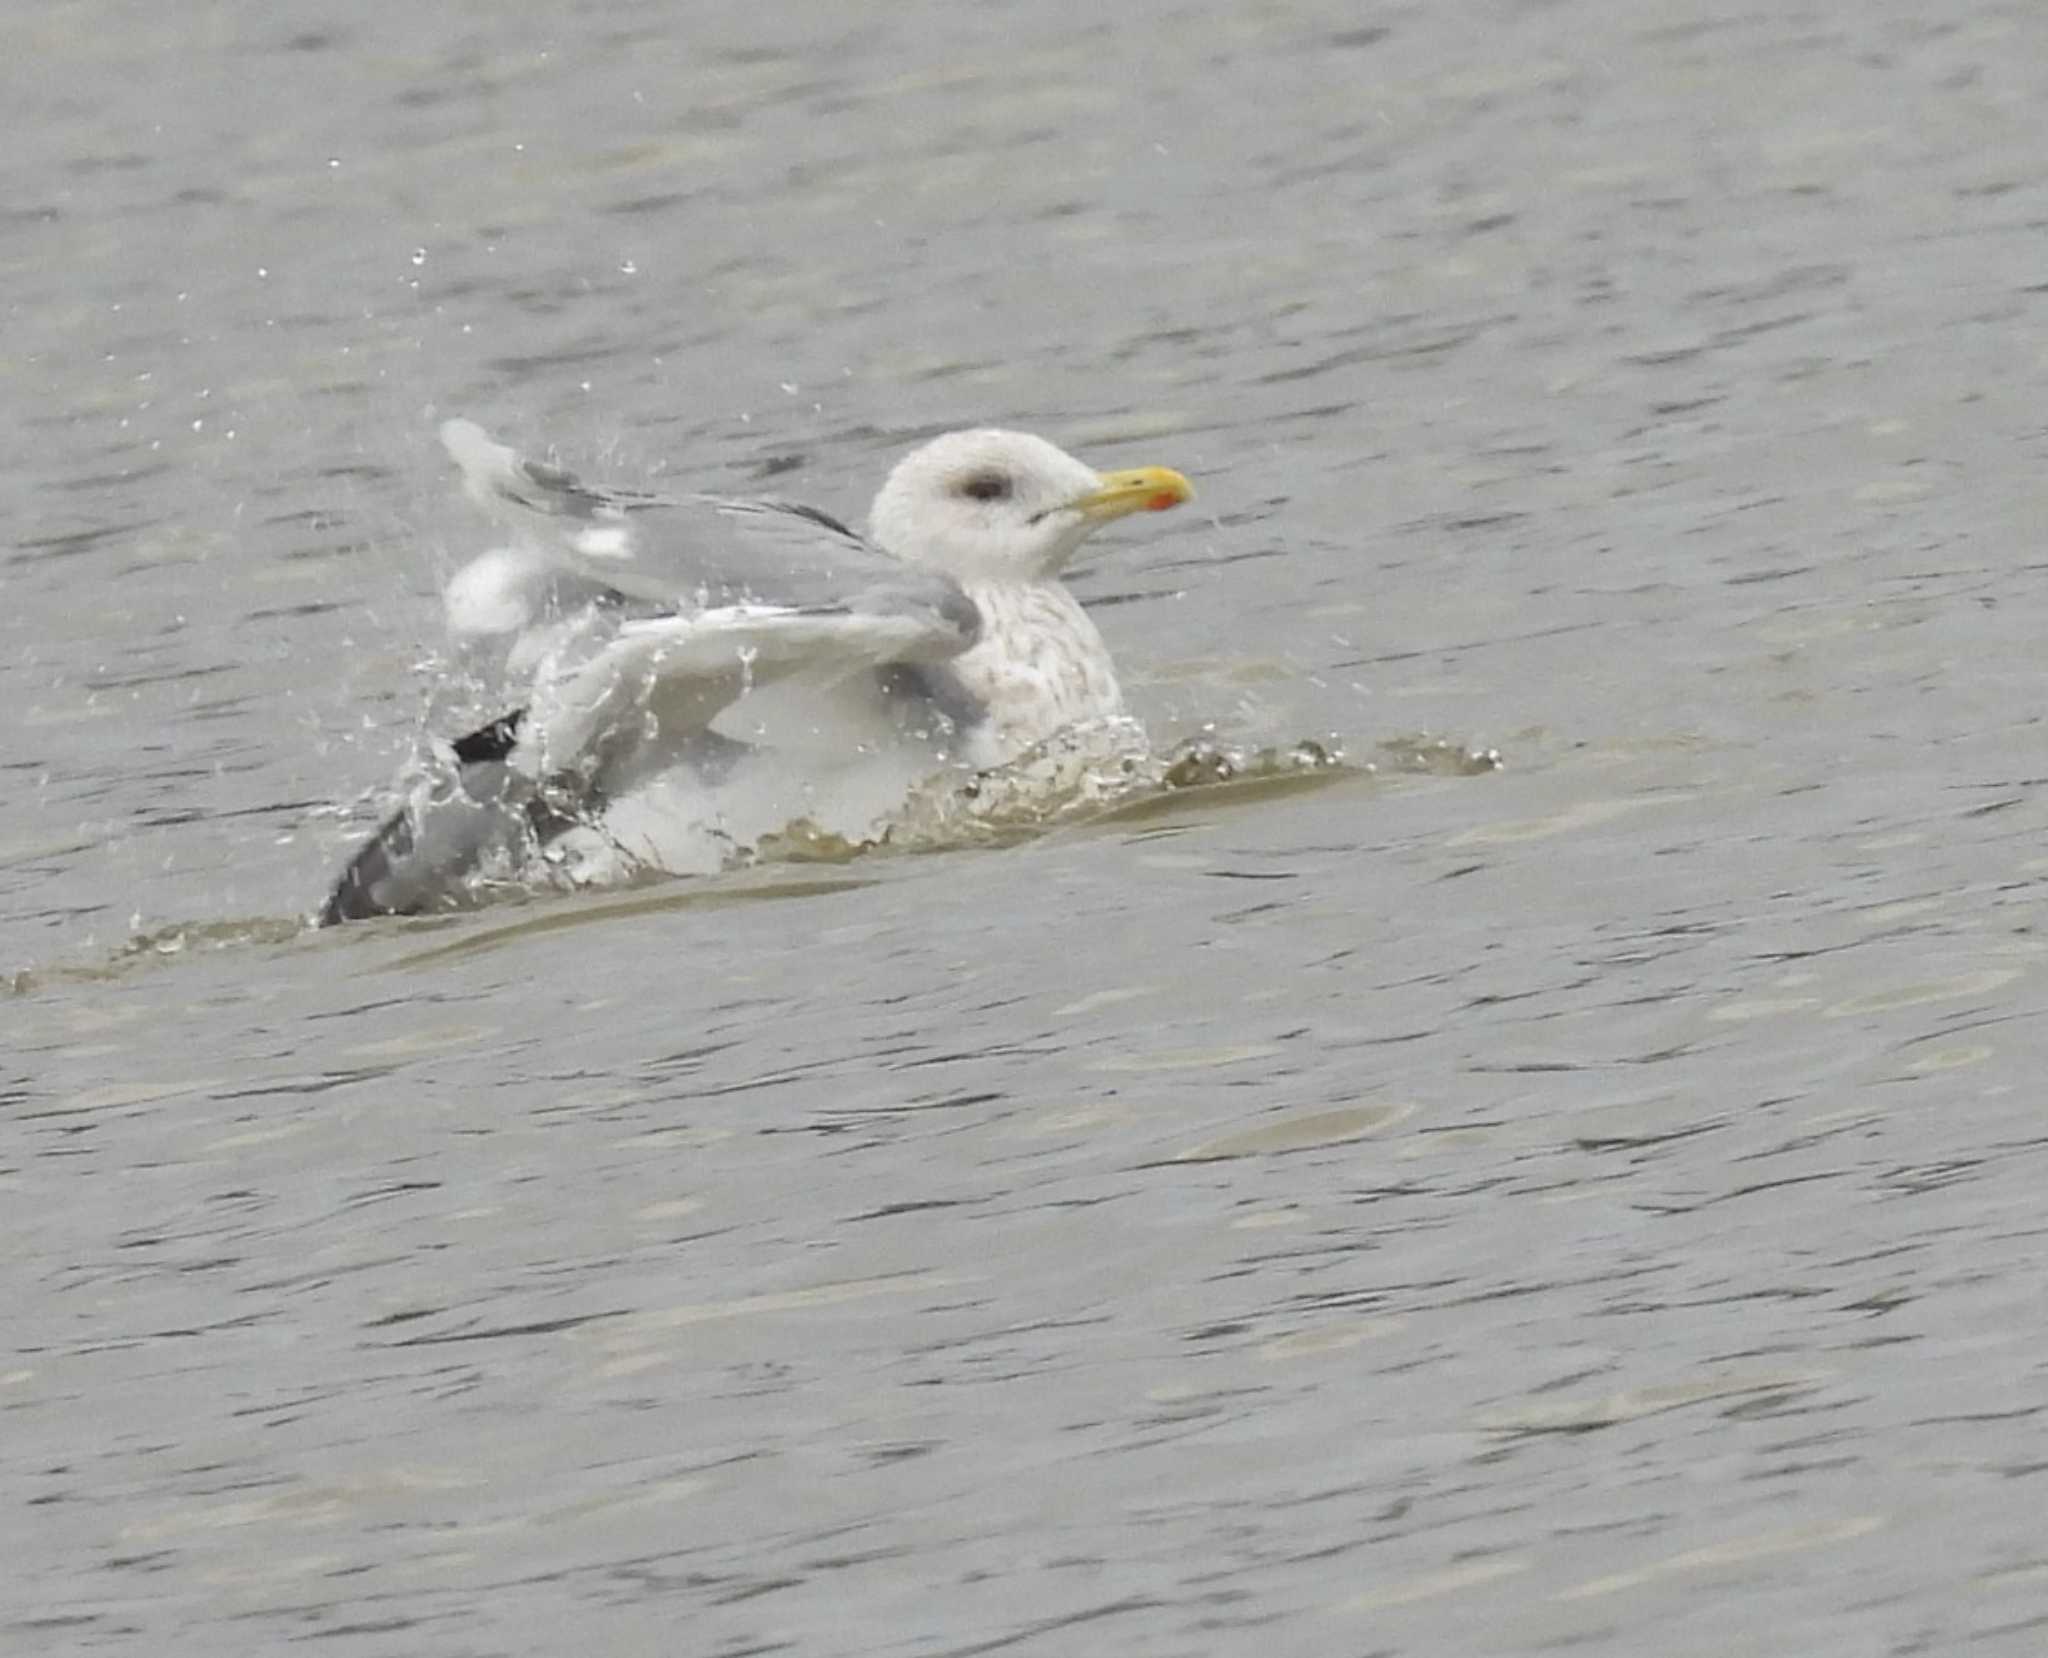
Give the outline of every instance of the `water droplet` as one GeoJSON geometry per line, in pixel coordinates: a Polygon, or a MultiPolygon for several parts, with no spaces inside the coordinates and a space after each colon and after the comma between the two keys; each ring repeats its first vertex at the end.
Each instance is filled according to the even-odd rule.
{"type": "Polygon", "coordinates": [[[417,247],[411,252],[411,262],[415,267],[424,265],[427,258],[427,250],[422,247],[417,247]]]}

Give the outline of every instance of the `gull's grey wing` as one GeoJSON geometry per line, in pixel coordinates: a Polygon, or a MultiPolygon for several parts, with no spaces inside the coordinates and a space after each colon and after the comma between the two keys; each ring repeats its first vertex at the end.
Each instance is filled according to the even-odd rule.
{"type": "Polygon", "coordinates": [[[643,605],[679,612],[752,604],[818,616],[885,616],[893,623],[920,621],[907,659],[935,660],[964,651],[979,637],[981,621],[973,602],[951,577],[903,564],[827,513],[791,502],[615,491],[587,484],[563,469],[524,458],[467,420],[451,420],[441,427],[441,442],[461,469],[468,496],[539,545],[545,557],[566,572],[643,605]]]}

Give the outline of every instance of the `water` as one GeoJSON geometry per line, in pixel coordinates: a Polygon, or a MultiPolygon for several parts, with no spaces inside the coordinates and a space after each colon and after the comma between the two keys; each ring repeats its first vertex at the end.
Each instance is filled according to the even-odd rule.
{"type": "Polygon", "coordinates": [[[0,662],[11,814],[0,839],[0,1165],[11,1293],[0,1372],[9,1651],[263,1652],[319,1635],[333,1653],[1601,1653],[2036,1651],[2048,1590],[2034,1491],[2042,1287],[2039,499],[2045,24],[2032,6],[1598,4],[997,10],[912,4],[877,14],[822,7],[376,8],[338,20],[235,5],[180,12],[85,3],[9,16],[0,662]],[[1090,551],[1089,597],[1157,742],[1341,743],[1349,765],[1170,792],[1014,844],[820,862],[315,935],[296,926],[431,717],[436,583],[475,543],[430,438],[457,411],[615,476],[785,491],[857,512],[889,458],[930,430],[980,420],[1038,429],[1102,465],[1173,464],[1196,480],[1198,508],[1090,551]],[[1503,757],[1482,776],[1365,761],[1414,732],[1503,757]]]}

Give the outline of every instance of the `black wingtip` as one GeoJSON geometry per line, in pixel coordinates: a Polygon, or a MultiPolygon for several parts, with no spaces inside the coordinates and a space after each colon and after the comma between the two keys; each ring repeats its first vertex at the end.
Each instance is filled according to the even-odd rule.
{"type": "MultiPolygon", "coordinates": [[[[482,841],[461,840],[443,851],[448,866],[408,867],[420,843],[411,804],[390,815],[348,861],[314,920],[319,928],[386,915],[416,913],[429,906],[434,894],[467,873],[482,841]]],[[[503,779],[486,784],[483,776],[472,773],[472,768],[502,763],[516,746],[526,711],[518,708],[457,739],[452,746],[466,787],[492,802],[503,799],[503,779]]]]}
{"type": "Polygon", "coordinates": [[[385,820],[353,856],[333,886],[315,921],[321,928],[398,912],[399,908],[379,898],[379,888],[386,888],[397,864],[411,853],[414,837],[409,809],[401,809],[385,820]]]}
{"type": "Polygon", "coordinates": [[[516,745],[519,732],[525,717],[524,709],[515,709],[456,740],[452,746],[455,757],[463,765],[500,761],[504,760],[516,745]]]}

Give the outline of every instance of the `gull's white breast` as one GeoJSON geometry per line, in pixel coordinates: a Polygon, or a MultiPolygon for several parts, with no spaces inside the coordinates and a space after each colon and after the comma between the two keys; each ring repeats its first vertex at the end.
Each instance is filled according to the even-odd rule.
{"type": "Polygon", "coordinates": [[[988,710],[981,764],[1002,764],[1066,726],[1118,717],[1125,707],[1109,651],[1097,627],[1067,590],[1053,583],[968,584],[968,591],[982,615],[983,629],[977,644],[949,665],[966,690],[988,710]]]}

